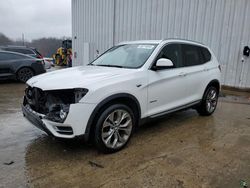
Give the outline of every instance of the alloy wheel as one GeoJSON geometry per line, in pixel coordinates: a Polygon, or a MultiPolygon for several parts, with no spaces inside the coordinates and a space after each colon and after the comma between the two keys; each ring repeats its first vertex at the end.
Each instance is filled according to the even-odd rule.
{"type": "Polygon", "coordinates": [[[218,96],[217,91],[215,89],[211,89],[208,93],[207,95],[206,102],[206,108],[209,113],[212,113],[215,109],[217,104],[218,96]]]}
{"type": "Polygon", "coordinates": [[[127,111],[122,109],[118,109],[110,113],[107,117],[103,123],[102,130],[101,134],[102,140],[106,147],[113,149],[116,149],[122,147],[128,140],[131,134],[133,125],[131,115],[127,111]]]}

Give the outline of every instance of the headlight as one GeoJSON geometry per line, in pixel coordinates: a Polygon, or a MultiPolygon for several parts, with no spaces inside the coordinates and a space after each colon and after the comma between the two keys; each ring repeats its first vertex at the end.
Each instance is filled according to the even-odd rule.
{"type": "Polygon", "coordinates": [[[87,93],[89,89],[81,88],[70,89],[52,90],[44,91],[38,88],[31,88],[29,87],[26,91],[26,98],[28,102],[32,109],[39,113],[44,114],[46,119],[56,122],[63,123],[67,117],[71,103],[72,104],[78,103],[87,93]]]}
{"type": "Polygon", "coordinates": [[[65,119],[67,117],[67,113],[69,112],[66,112],[62,109],[61,108],[59,115],[61,119],[65,119]]]}
{"type": "Polygon", "coordinates": [[[67,104],[69,105],[61,104],[54,104],[56,105],[51,105],[51,107],[49,113],[45,116],[45,120],[46,119],[56,122],[63,123],[65,120],[67,116],[69,111],[69,106],[71,105],[67,104]]]}

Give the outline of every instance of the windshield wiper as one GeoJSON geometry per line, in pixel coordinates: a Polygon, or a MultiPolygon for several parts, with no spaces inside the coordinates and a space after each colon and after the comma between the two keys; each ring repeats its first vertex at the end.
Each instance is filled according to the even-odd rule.
{"type": "Polygon", "coordinates": [[[125,67],[118,65],[114,65],[104,64],[100,64],[95,66],[99,66],[112,67],[123,68],[125,67]]]}

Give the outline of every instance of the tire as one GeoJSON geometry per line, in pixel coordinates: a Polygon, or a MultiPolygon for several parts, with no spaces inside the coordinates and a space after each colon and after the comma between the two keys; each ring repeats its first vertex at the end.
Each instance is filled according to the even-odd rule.
{"type": "Polygon", "coordinates": [[[34,74],[33,70],[27,67],[23,67],[25,68],[21,68],[17,73],[17,79],[20,81],[25,83],[27,80],[34,76],[34,74]]]}
{"type": "Polygon", "coordinates": [[[124,148],[127,144],[131,137],[134,130],[135,124],[135,117],[133,112],[128,106],[121,104],[113,104],[101,112],[96,125],[94,135],[94,141],[96,146],[98,150],[104,153],[113,153],[118,151],[124,148]]]}
{"type": "Polygon", "coordinates": [[[203,98],[200,105],[198,106],[197,111],[201,116],[208,116],[214,113],[215,110],[217,106],[218,100],[218,93],[219,95],[218,89],[213,86],[209,86],[206,90],[203,96],[203,98]]]}

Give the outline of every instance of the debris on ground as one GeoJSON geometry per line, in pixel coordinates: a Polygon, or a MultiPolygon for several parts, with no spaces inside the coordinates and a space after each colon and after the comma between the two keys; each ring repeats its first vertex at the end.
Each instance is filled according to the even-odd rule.
{"type": "Polygon", "coordinates": [[[247,188],[248,186],[247,187],[247,182],[243,180],[240,180],[240,187],[243,188],[247,188]]]}
{"type": "Polygon", "coordinates": [[[8,161],[10,162],[5,162],[4,165],[11,165],[15,162],[13,161],[8,161]]]}
{"type": "Polygon", "coordinates": [[[89,161],[89,164],[93,167],[103,168],[105,167],[95,162],[91,161],[89,161]]]}

